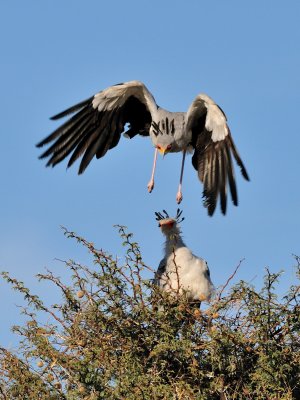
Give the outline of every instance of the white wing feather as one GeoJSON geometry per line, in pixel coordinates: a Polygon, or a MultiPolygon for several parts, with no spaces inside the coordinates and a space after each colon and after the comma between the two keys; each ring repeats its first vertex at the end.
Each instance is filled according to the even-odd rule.
{"type": "Polygon", "coordinates": [[[205,128],[211,133],[211,138],[213,142],[217,142],[225,139],[229,132],[228,129],[226,117],[224,114],[212,98],[205,94],[199,94],[192,103],[187,113],[186,119],[187,121],[187,129],[189,129],[192,122],[194,118],[197,114],[206,112],[205,128]]]}
{"type": "Polygon", "coordinates": [[[93,99],[92,104],[94,109],[98,109],[99,112],[108,110],[109,111],[117,107],[123,106],[126,101],[129,97],[133,95],[137,98],[142,102],[147,104],[148,107],[151,114],[154,115],[157,110],[157,106],[153,96],[142,82],[138,81],[130,81],[118,85],[112,86],[96,94],[93,99]]]}

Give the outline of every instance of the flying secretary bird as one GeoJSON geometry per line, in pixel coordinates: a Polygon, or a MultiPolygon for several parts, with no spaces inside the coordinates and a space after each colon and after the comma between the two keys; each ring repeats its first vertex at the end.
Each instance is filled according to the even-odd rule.
{"type": "Polygon", "coordinates": [[[163,233],[166,237],[164,258],[160,262],[155,278],[154,282],[164,290],[170,293],[177,294],[181,294],[185,292],[189,301],[194,302],[200,302],[203,300],[210,300],[212,294],[214,289],[210,276],[210,272],[206,261],[203,259],[194,255],[190,249],[185,244],[182,239],[179,224],[185,218],[181,218],[182,211],[178,210],[175,218],[170,218],[164,209],[163,213],[155,212],[156,218],[163,233]]]}
{"type": "Polygon", "coordinates": [[[46,166],[54,166],[71,154],[68,164],[68,168],[82,155],[78,173],[82,174],[95,155],[99,159],[119,143],[121,133],[125,131],[128,123],[128,128],[125,134],[130,139],[137,135],[150,136],[155,149],[153,167],[150,181],[148,185],[148,191],[152,192],[154,185],[154,177],[158,151],[163,155],[168,153],[179,152],[183,153],[179,186],[176,198],[178,205],[182,199],[182,183],[185,157],[187,152],[193,152],[192,163],[198,174],[199,179],[204,184],[203,195],[204,206],[208,209],[208,215],[213,215],[219,196],[222,214],[226,214],[227,200],[227,189],[229,185],[233,205],[238,205],[238,199],[232,160],[233,155],[245,179],[249,180],[247,172],[233,142],[225,114],[217,104],[208,96],[204,94],[199,94],[192,103],[187,112],[170,112],[158,106],[152,95],[143,83],[138,81],[131,81],[109,87],[90,98],[52,117],[53,121],[71,114],[75,114],[51,134],[39,143],[38,148],[55,141],[39,158],[50,157],[46,166]]]}

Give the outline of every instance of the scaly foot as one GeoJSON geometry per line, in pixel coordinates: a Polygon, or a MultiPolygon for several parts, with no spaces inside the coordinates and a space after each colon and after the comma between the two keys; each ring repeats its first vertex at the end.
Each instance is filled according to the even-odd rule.
{"type": "Polygon", "coordinates": [[[148,184],[147,186],[149,194],[150,193],[151,193],[154,187],[154,180],[151,180],[148,184]]]}
{"type": "Polygon", "coordinates": [[[177,205],[178,204],[180,204],[183,198],[182,192],[180,191],[179,191],[176,196],[177,205]]]}

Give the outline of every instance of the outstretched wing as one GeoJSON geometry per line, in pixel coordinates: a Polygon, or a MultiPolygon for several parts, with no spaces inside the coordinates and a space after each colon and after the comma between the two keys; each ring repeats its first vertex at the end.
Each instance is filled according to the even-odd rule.
{"type": "Polygon", "coordinates": [[[194,167],[198,172],[198,176],[204,186],[203,193],[204,205],[208,210],[210,217],[214,213],[218,199],[220,196],[221,211],[225,215],[227,204],[227,186],[229,185],[232,201],[234,205],[238,205],[238,199],[232,159],[232,154],[240,168],[242,174],[245,179],[249,180],[247,172],[234,144],[227,122],[226,116],[219,106],[208,96],[204,94],[199,94],[191,105],[186,116],[186,122],[187,132],[192,132],[192,144],[195,150],[192,159],[192,163],[194,167]]]}
{"type": "Polygon", "coordinates": [[[157,110],[157,106],[153,97],[144,84],[138,81],[131,81],[109,87],[90,98],[58,114],[50,119],[56,120],[71,114],[77,113],[68,120],[51,134],[39,143],[38,142],[37,147],[41,147],[53,141],[55,142],[39,157],[42,158],[50,157],[46,166],[54,166],[72,153],[68,163],[68,168],[83,154],[78,173],[82,174],[94,156],[98,158],[103,157],[109,149],[115,147],[118,143],[127,123],[131,124],[125,135],[131,138],[138,134],[148,137],[153,115],[157,110]]]}

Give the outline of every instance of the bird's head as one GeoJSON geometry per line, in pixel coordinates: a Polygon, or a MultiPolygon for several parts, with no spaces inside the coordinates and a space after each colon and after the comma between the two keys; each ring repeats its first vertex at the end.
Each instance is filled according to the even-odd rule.
{"type": "Polygon", "coordinates": [[[158,226],[160,227],[162,231],[165,235],[169,235],[178,231],[179,231],[179,226],[178,228],[179,223],[183,221],[184,219],[185,218],[181,218],[182,210],[180,211],[178,208],[177,212],[176,217],[173,218],[169,217],[168,213],[167,213],[164,209],[162,213],[158,212],[155,212],[156,218],[158,222],[158,226]]]}
{"type": "Polygon", "coordinates": [[[159,226],[161,229],[162,233],[165,233],[163,234],[168,235],[177,230],[177,224],[175,219],[171,218],[165,218],[159,221],[159,226]]]}
{"type": "Polygon", "coordinates": [[[154,121],[152,121],[150,129],[150,134],[153,143],[156,148],[163,156],[172,150],[174,143],[174,133],[172,129],[174,129],[174,120],[172,120],[173,125],[170,127],[170,122],[168,118],[163,118],[157,123],[154,121]]]}
{"type": "Polygon", "coordinates": [[[169,152],[171,151],[172,147],[172,145],[170,144],[167,145],[157,144],[156,147],[160,153],[160,154],[164,156],[169,152]]]}

